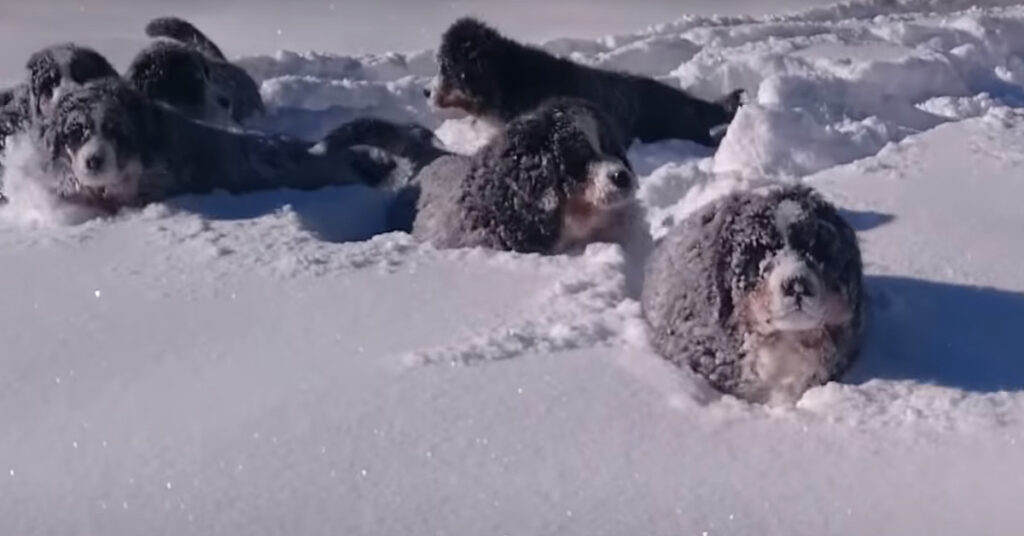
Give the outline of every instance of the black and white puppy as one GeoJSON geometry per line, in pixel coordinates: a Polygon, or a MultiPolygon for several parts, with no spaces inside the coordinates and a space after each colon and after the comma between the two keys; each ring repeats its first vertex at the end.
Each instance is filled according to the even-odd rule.
{"type": "Polygon", "coordinates": [[[667,139],[684,139],[710,146],[717,145],[718,138],[711,131],[723,129],[731,120],[740,104],[743,92],[736,91],[717,102],[708,102],[689,95],[681,90],[649,78],[588,67],[504,37],[492,28],[473,18],[464,18],[455,22],[443,35],[437,58],[440,69],[439,75],[425,93],[436,108],[458,110],[473,116],[502,123],[536,107],[548,98],[559,96],[578,97],[592,101],[604,110],[618,126],[628,144],[635,138],[645,143],[667,139]]]}
{"type": "Polygon", "coordinates": [[[256,83],[244,69],[227,61],[217,46],[189,22],[172,17],[153,19],[146,27],[147,34],[158,39],[138,53],[125,73],[125,78],[137,89],[150,98],[176,108],[193,119],[220,125],[240,125],[250,118],[264,112],[265,108],[256,83]]]}
{"type": "Polygon", "coordinates": [[[426,166],[441,157],[451,153],[442,148],[442,144],[428,128],[412,123],[396,123],[373,117],[366,117],[353,120],[334,129],[317,146],[317,150],[331,150],[347,149],[353,153],[353,164],[364,176],[379,178],[379,182],[371,185],[381,188],[395,190],[405,186],[426,166]]]}
{"type": "Polygon", "coordinates": [[[652,345],[662,356],[705,377],[714,388],[749,401],[775,403],[794,402],[809,388],[840,377],[854,359],[860,346],[864,297],[861,255],[855,233],[832,205],[806,186],[778,188],[765,194],[749,192],[730,195],[696,212],[668,234],[657,247],[647,267],[641,301],[652,345]]]}
{"type": "Polygon", "coordinates": [[[288,188],[307,190],[325,186],[376,182],[379,178],[361,176],[351,165],[351,156],[346,149],[311,150],[315,144],[285,137],[228,131],[193,121],[170,108],[154,103],[119,79],[96,81],[62,95],[53,111],[38,127],[38,139],[47,155],[47,189],[55,196],[67,201],[112,212],[124,206],[138,206],[186,193],[198,194],[218,190],[239,193],[263,189],[288,188]]]}
{"type": "Polygon", "coordinates": [[[641,212],[634,198],[637,182],[616,129],[596,106],[583,100],[559,98],[546,102],[539,109],[518,117],[473,156],[450,155],[439,158],[422,170],[408,189],[400,193],[393,215],[394,226],[438,247],[451,248],[481,246],[493,249],[551,254],[571,251],[596,241],[620,242],[636,231],[641,212]]]}
{"type": "Polygon", "coordinates": [[[4,148],[6,138],[25,129],[31,122],[48,114],[53,108],[55,103],[64,92],[93,80],[118,76],[117,72],[105,57],[94,50],[71,43],[61,43],[44,48],[32,54],[25,65],[27,73],[25,82],[0,94],[0,150],[4,148]]]}

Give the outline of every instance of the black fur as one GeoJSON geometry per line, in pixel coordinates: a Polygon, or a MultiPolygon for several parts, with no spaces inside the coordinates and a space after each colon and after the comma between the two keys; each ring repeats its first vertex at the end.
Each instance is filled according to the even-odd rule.
{"type": "Polygon", "coordinates": [[[118,76],[117,72],[105,57],[92,49],[68,43],[48,47],[33,54],[25,65],[28,71],[28,92],[33,113],[40,114],[43,103],[53,98],[54,92],[62,83],[67,84],[81,85],[93,80],[118,76]]]}
{"type": "Polygon", "coordinates": [[[227,61],[218,47],[207,37],[187,21],[171,17],[151,20],[146,29],[147,35],[161,38],[145,48],[134,58],[125,75],[135,88],[152,98],[174,107],[193,118],[215,123],[241,124],[252,117],[266,112],[257,84],[244,69],[227,61]]]}
{"type": "Polygon", "coordinates": [[[227,131],[192,121],[172,109],[155,104],[120,80],[104,80],[78,89],[63,96],[51,117],[38,126],[38,139],[49,155],[49,175],[54,178],[53,193],[67,200],[112,210],[125,206],[138,206],[186,193],[199,194],[221,189],[233,193],[275,188],[314,189],[324,186],[379,182],[379,178],[362,176],[353,169],[351,153],[343,146],[322,153],[311,151],[312,143],[289,138],[227,131]],[[99,136],[115,146],[119,170],[135,160],[142,164],[137,186],[126,194],[118,188],[97,189],[84,186],[81,178],[75,176],[70,158],[92,136],[99,136]]]}
{"type": "Polygon", "coordinates": [[[172,106],[185,115],[196,120],[211,120],[221,114],[230,115],[230,102],[225,94],[211,102],[208,97],[210,74],[209,63],[201,53],[178,43],[157,40],[137,55],[125,74],[126,80],[137,90],[149,98],[172,106]],[[222,110],[209,110],[210,105],[222,107],[222,110]]]}
{"type": "Polygon", "coordinates": [[[41,118],[52,106],[55,91],[61,87],[74,87],[96,79],[119,76],[107,59],[94,50],[71,43],[62,43],[44,48],[32,54],[26,63],[26,81],[0,93],[0,152],[4,151],[8,137],[24,130],[33,122],[41,118]]]}
{"type": "Polygon", "coordinates": [[[431,130],[416,124],[398,124],[376,118],[358,118],[337,128],[323,139],[328,151],[343,147],[352,150],[354,158],[353,165],[367,177],[379,177],[381,182],[374,185],[383,188],[396,189],[405,185],[423,168],[435,160],[449,153],[443,149],[431,130]]]}
{"type": "Polygon", "coordinates": [[[615,157],[628,166],[624,146],[609,119],[591,103],[573,99],[556,99],[510,122],[507,128],[471,157],[452,155],[441,157],[425,168],[416,178],[413,185],[401,192],[392,212],[392,224],[398,230],[409,230],[418,238],[443,248],[471,247],[476,246],[521,252],[554,253],[559,244],[569,195],[586,184],[588,165],[607,155],[615,157]],[[602,155],[596,153],[587,137],[573,117],[588,115],[598,128],[602,155]]]}
{"type": "Polygon", "coordinates": [[[217,45],[196,27],[187,21],[176,17],[161,17],[151,20],[145,27],[146,35],[152,38],[165,37],[191,46],[212,58],[223,61],[228,61],[217,45]]]}
{"type": "Polygon", "coordinates": [[[707,102],[689,95],[685,92],[649,78],[588,67],[550,54],[538,48],[523,45],[502,35],[476,19],[464,18],[457,21],[444,33],[438,55],[440,70],[439,81],[431,97],[437,106],[462,108],[470,114],[506,122],[555,96],[580,97],[596,103],[615,121],[626,140],[638,139],[647,142],[673,138],[690,140],[709,146],[717,145],[710,130],[729,123],[738,108],[743,92],[736,90],[718,102],[707,102]]]}

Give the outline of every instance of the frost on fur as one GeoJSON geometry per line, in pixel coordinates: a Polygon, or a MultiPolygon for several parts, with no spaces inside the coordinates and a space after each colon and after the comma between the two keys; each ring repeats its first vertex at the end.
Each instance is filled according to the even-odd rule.
{"type": "Polygon", "coordinates": [[[809,387],[834,379],[844,372],[857,352],[861,328],[862,296],[862,267],[855,233],[832,206],[805,187],[787,187],[764,194],[746,192],[731,195],[698,211],[666,236],[653,255],[646,274],[642,302],[654,348],[667,359],[695,371],[720,390],[755,402],[795,401],[809,387]]]}

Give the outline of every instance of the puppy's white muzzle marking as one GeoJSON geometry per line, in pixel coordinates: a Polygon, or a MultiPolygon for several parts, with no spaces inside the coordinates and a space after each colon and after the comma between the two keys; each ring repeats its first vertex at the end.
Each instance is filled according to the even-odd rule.
{"type": "Polygon", "coordinates": [[[453,96],[444,94],[442,90],[444,86],[440,74],[431,79],[425,90],[429,105],[436,114],[443,119],[448,120],[459,120],[470,116],[469,112],[459,106],[449,105],[444,102],[447,99],[460,100],[465,100],[465,96],[457,95],[453,96]]]}
{"type": "Polygon", "coordinates": [[[822,327],[826,321],[826,308],[824,304],[823,285],[820,275],[793,251],[786,249],[779,253],[773,261],[774,267],[767,277],[769,296],[770,314],[773,326],[780,331],[800,331],[822,327]],[[794,280],[799,282],[798,292],[793,292],[794,280]]]}
{"type": "Polygon", "coordinates": [[[90,137],[76,152],[70,152],[72,172],[79,183],[82,187],[93,189],[100,189],[107,194],[119,198],[132,198],[137,193],[139,177],[142,170],[141,162],[134,158],[122,167],[118,164],[115,144],[101,137],[90,137]]]}

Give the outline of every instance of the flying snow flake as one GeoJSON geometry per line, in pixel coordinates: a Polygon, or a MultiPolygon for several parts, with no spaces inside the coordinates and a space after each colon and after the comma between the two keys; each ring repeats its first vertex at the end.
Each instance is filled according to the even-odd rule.
{"type": "Polygon", "coordinates": [[[101,292],[100,290],[96,290],[94,291],[94,295],[96,298],[100,298],[102,293],[101,292]]]}

